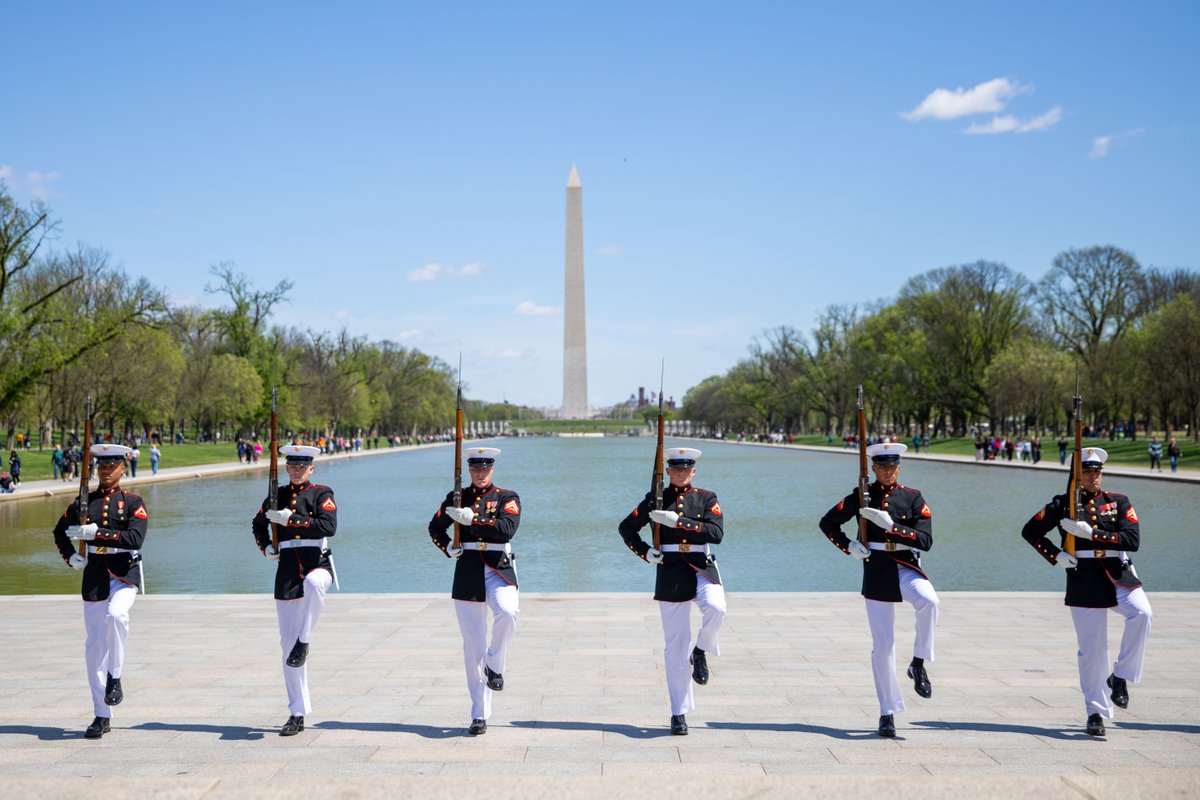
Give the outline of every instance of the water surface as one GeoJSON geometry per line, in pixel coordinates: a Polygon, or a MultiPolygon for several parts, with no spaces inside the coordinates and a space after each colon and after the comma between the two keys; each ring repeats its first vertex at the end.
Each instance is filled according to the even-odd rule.
{"type": "MultiPolygon", "coordinates": [[[[648,490],[654,444],[647,438],[540,438],[499,440],[504,452],[497,464],[496,482],[521,494],[523,520],[514,543],[522,590],[543,592],[653,591],[653,568],[626,550],[615,527],[648,490]]],[[[821,515],[855,487],[857,459],[835,452],[814,452],[705,442],[696,484],[717,492],[725,517],[726,540],[716,551],[726,585],[732,591],[858,591],[861,566],[829,544],[816,527],[821,515]]],[[[339,532],[331,541],[343,592],[449,592],[452,564],[430,544],[426,525],[453,480],[449,446],[320,463],[314,480],[333,486],[338,503],[339,532]]],[[[933,513],[934,547],[922,560],[937,588],[944,590],[1062,590],[1064,575],[1041,559],[1018,535],[1024,522],[1065,485],[1065,473],[910,460],[902,464],[900,482],[921,489],[933,513]]],[[[159,483],[140,487],[151,515],[144,553],[150,593],[271,592],[274,566],[261,557],[250,535],[250,520],[265,495],[266,470],[234,476],[159,483]]],[[[1144,548],[1133,558],[1148,590],[1195,591],[1200,542],[1194,515],[1196,486],[1109,475],[1103,486],[1129,495],[1140,517],[1144,548]]],[[[0,594],[77,593],[79,575],[62,565],[49,533],[70,500],[62,497],[0,504],[0,530],[8,548],[0,570],[0,594]]]]}

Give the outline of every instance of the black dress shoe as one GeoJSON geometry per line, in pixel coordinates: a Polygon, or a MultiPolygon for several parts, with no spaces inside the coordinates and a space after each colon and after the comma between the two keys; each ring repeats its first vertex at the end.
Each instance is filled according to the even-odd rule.
{"type": "Polygon", "coordinates": [[[914,688],[918,695],[924,698],[930,698],[932,693],[932,689],[927,672],[923,665],[911,664],[908,669],[907,676],[914,681],[914,688]]]}
{"type": "Polygon", "coordinates": [[[1129,699],[1126,679],[1115,677],[1115,674],[1110,674],[1107,680],[1107,684],[1111,690],[1111,698],[1114,704],[1123,709],[1127,708],[1129,699]]]}
{"type": "Polygon", "coordinates": [[[672,735],[688,735],[688,726],[686,722],[685,715],[680,714],[678,715],[672,715],[671,720],[670,727],[672,735]]]}
{"type": "Polygon", "coordinates": [[[110,718],[102,717],[95,717],[93,723],[85,729],[84,737],[88,739],[100,739],[104,733],[110,733],[110,718]]]}
{"type": "Polygon", "coordinates": [[[114,706],[120,703],[123,699],[123,692],[120,680],[119,678],[113,678],[110,673],[107,676],[105,695],[105,703],[109,706],[114,706]]]}
{"type": "Polygon", "coordinates": [[[1106,733],[1104,724],[1101,715],[1097,714],[1092,714],[1087,718],[1086,730],[1089,735],[1096,736],[1105,736],[1106,733]]]}
{"type": "Polygon", "coordinates": [[[473,736],[476,736],[485,734],[487,730],[487,725],[485,720],[481,719],[473,719],[468,729],[468,733],[473,736]]]}
{"type": "Polygon", "coordinates": [[[286,663],[288,667],[298,668],[304,665],[308,652],[309,643],[304,643],[297,640],[289,654],[286,663]]]}
{"type": "Polygon", "coordinates": [[[304,717],[292,715],[282,727],[279,736],[293,736],[304,730],[304,717]]]}
{"type": "Polygon", "coordinates": [[[893,715],[884,715],[879,718],[878,735],[882,737],[886,737],[890,738],[895,736],[896,732],[893,715]]]}
{"type": "Polygon", "coordinates": [[[707,665],[705,652],[696,646],[692,652],[690,660],[693,667],[692,676],[695,682],[700,685],[705,685],[709,679],[709,671],[707,665]]]}
{"type": "Polygon", "coordinates": [[[493,671],[485,665],[485,672],[487,680],[487,686],[494,691],[501,691],[504,687],[504,679],[502,674],[493,671]]]}

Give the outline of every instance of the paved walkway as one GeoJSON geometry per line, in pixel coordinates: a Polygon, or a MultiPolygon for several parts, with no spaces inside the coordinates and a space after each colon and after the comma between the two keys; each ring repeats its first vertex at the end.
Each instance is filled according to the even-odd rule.
{"type": "MultiPolygon", "coordinates": [[[[898,718],[899,737],[886,741],[873,734],[878,715],[868,663],[869,641],[861,597],[846,593],[734,593],[710,685],[698,689],[689,737],[670,737],[657,607],[641,594],[526,594],[506,678],[485,737],[465,736],[468,707],[462,680],[461,646],[450,600],[441,595],[331,595],[309,659],[314,707],[305,733],[288,739],[276,735],[286,713],[272,600],[265,595],[140,597],[134,609],[123,704],[114,709],[113,732],[97,742],[81,738],[92,714],[83,672],[82,617],[77,596],[0,597],[0,649],[5,655],[0,692],[0,791],[5,798],[127,795],[189,798],[330,796],[343,797],[518,797],[793,798],[797,796],[962,798],[1076,798],[1195,797],[1200,795],[1200,593],[1151,593],[1156,613],[1144,677],[1102,741],[1083,734],[1072,625],[1058,593],[944,593],[931,700],[920,700],[905,682],[908,713],[898,718]]],[[[913,617],[906,607],[898,615],[899,662],[906,662],[913,617]]]]}

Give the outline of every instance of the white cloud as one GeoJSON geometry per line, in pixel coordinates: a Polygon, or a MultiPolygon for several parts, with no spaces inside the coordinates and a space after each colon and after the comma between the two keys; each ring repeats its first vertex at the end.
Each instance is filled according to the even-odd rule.
{"type": "Polygon", "coordinates": [[[1125,139],[1138,136],[1145,132],[1144,128],[1136,129],[1116,134],[1110,134],[1096,137],[1093,141],[1093,148],[1087,157],[1095,159],[1106,157],[1109,153],[1112,146],[1125,139]]]}
{"type": "Polygon", "coordinates": [[[615,245],[609,245],[598,248],[597,252],[598,254],[608,256],[620,256],[623,252],[619,246],[615,245]]]}
{"type": "Polygon", "coordinates": [[[439,276],[462,277],[475,277],[481,275],[486,269],[486,263],[481,261],[469,263],[461,267],[430,262],[405,274],[409,282],[419,282],[436,280],[439,276]]]}
{"type": "Polygon", "coordinates": [[[559,314],[562,310],[561,307],[553,306],[540,306],[531,301],[527,300],[520,303],[514,308],[514,313],[519,315],[542,316],[550,316],[559,314]]]}
{"type": "Polygon", "coordinates": [[[1019,84],[1007,78],[996,78],[969,89],[958,88],[953,90],[939,88],[930,93],[914,110],[900,115],[906,120],[915,121],[927,118],[946,120],[977,114],[1000,112],[1004,109],[1008,100],[1017,95],[1032,91],[1032,87],[1019,84]]]}
{"type": "Polygon", "coordinates": [[[23,191],[42,201],[48,200],[53,194],[51,184],[61,178],[61,173],[55,169],[48,172],[30,171],[20,174],[10,165],[0,163],[0,180],[4,180],[14,191],[23,191]]]}
{"type": "Polygon", "coordinates": [[[396,342],[402,342],[419,340],[424,337],[424,330],[417,328],[419,329],[411,329],[403,331],[391,339],[396,342]]]}
{"type": "Polygon", "coordinates": [[[504,348],[502,349],[488,349],[481,351],[480,355],[485,358],[493,358],[514,359],[524,357],[524,351],[514,348],[504,348]]]}
{"type": "Polygon", "coordinates": [[[968,134],[979,135],[1007,133],[1022,133],[1046,130],[1059,122],[1062,117],[1062,110],[1060,106],[1055,106],[1045,113],[1031,119],[1023,121],[1012,115],[1007,115],[994,117],[987,124],[973,123],[963,131],[968,134]]]}

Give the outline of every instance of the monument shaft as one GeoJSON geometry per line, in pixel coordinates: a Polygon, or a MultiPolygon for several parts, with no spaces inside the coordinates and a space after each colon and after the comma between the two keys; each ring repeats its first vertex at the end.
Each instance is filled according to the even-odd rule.
{"type": "Polygon", "coordinates": [[[566,218],[564,286],[565,293],[564,320],[563,418],[586,418],[588,414],[587,390],[586,328],[583,235],[582,189],[576,168],[572,166],[566,189],[566,218]]]}

